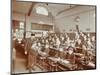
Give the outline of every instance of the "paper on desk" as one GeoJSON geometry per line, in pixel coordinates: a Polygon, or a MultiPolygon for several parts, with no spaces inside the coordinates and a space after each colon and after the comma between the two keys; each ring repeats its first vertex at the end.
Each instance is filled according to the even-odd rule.
{"type": "Polygon", "coordinates": [[[91,62],[89,62],[88,66],[89,66],[96,67],[94,66],[96,65],[91,62]]]}
{"type": "Polygon", "coordinates": [[[38,51],[39,54],[43,56],[47,55],[46,52],[38,51]]]}
{"type": "Polygon", "coordinates": [[[57,61],[55,62],[60,61],[60,58],[51,57],[47,57],[53,61],[57,61]]]}
{"type": "Polygon", "coordinates": [[[59,51],[63,51],[63,48],[59,48],[59,51]]]}
{"type": "Polygon", "coordinates": [[[67,60],[65,60],[61,59],[60,61],[65,64],[71,63],[67,60]]]}

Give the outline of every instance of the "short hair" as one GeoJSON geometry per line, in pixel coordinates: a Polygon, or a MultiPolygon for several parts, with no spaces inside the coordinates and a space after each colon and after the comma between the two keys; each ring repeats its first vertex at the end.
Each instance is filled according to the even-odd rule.
{"type": "Polygon", "coordinates": [[[35,36],[36,35],[32,33],[31,36],[35,36]]]}

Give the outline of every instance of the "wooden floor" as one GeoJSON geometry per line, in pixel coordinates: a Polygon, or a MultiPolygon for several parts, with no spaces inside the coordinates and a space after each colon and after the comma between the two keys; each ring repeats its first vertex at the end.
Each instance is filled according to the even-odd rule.
{"type": "MultiPolygon", "coordinates": [[[[23,51],[19,50],[16,50],[16,57],[15,68],[13,72],[14,73],[29,73],[29,72],[26,68],[27,57],[24,55],[23,51]]],[[[31,72],[43,72],[39,67],[35,66],[34,65],[34,70],[31,72]]]]}

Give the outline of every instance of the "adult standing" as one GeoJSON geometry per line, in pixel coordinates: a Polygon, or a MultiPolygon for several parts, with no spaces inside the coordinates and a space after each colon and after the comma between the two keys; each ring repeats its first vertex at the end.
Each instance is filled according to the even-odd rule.
{"type": "Polygon", "coordinates": [[[35,58],[34,59],[35,55],[33,54],[35,54],[32,49],[32,45],[34,44],[35,40],[35,34],[31,34],[31,37],[30,38],[26,38],[25,41],[25,55],[27,55],[27,70],[28,68],[29,72],[32,72],[32,70],[35,64],[35,60],[34,62],[35,58]]]}

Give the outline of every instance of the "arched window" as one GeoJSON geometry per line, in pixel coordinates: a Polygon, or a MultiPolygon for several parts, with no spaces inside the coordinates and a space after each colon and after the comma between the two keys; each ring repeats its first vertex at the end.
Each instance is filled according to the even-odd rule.
{"type": "Polygon", "coordinates": [[[37,7],[36,8],[36,13],[39,14],[48,16],[48,11],[45,7],[39,6],[37,7]]]}

